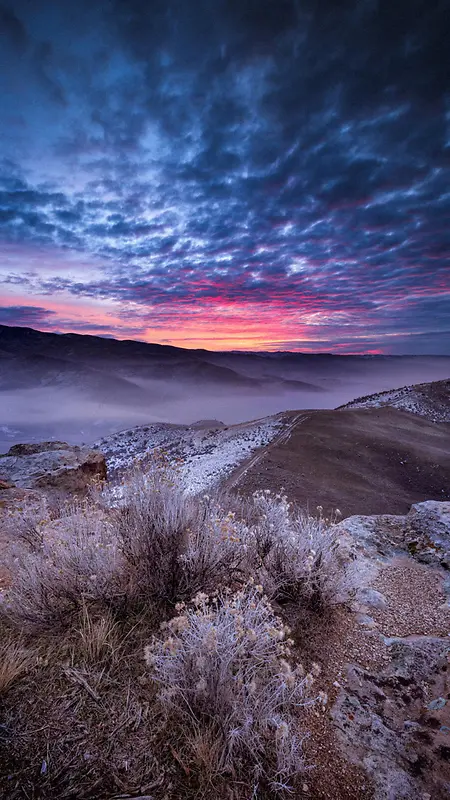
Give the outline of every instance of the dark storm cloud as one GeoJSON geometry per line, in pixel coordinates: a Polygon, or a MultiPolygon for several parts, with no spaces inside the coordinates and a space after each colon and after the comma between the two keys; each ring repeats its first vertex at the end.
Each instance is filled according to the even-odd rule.
{"type": "MultiPolygon", "coordinates": [[[[66,274],[40,275],[37,267],[27,279],[30,290],[50,295],[61,293],[156,308],[154,326],[166,324],[174,310],[205,309],[213,319],[214,309],[245,305],[274,308],[274,322],[286,315],[304,328],[317,313],[332,342],[344,337],[351,317],[367,327],[384,348],[385,333],[420,333],[437,349],[444,341],[432,332],[450,327],[450,87],[449,54],[450,26],[447,2],[346,0],[338,5],[327,0],[222,0],[181,3],[176,0],[110,0],[104,3],[43,2],[38,10],[23,0],[1,6],[5,111],[0,139],[5,160],[0,171],[0,237],[6,243],[34,245],[98,258],[104,264],[104,278],[66,274]]],[[[11,286],[20,275],[4,268],[6,286],[11,286]]]]}
{"type": "Polygon", "coordinates": [[[41,307],[25,306],[7,306],[0,308],[0,324],[24,326],[47,325],[54,312],[41,307]]]}

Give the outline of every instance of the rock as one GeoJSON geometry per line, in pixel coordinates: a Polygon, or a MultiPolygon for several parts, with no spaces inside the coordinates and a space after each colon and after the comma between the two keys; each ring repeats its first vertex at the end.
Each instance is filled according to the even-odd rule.
{"type": "Polygon", "coordinates": [[[414,640],[394,640],[390,648],[392,660],[385,668],[373,673],[356,666],[349,667],[346,685],[341,691],[331,712],[340,741],[350,761],[365,768],[375,783],[375,800],[417,800],[430,792],[434,799],[447,797],[449,771],[446,756],[446,730],[449,726],[448,704],[445,700],[449,690],[448,659],[450,641],[425,636],[414,640]],[[431,685],[440,695],[424,705],[431,685]],[[438,711],[441,719],[431,715],[430,711],[438,711]]]}
{"type": "Polygon", "coordinates": [[[447,702],[445,698],[441,697],[440,697],[436,699],[427,704],[426,708],[431,711],[440,710],[445,707],[446,703],[447,702]]]}
{"type": "Polygon", "coordinates": [[[5,490],[10,489],[14,487],[14,483],[4,480],[0,480],[0,490],[5,490]]]}
{"type": "Polygon", "coordinates": [[[442,548],[446,551],[450,551],[450,501],[427,501],[415,504],[411,507],[408,518],[412,528],[423,536],[427,537],[430,542],[442,548]]]}
{"type": "Polygon", "coordinates": [[[106,479],[106,463],[103,454],[85,447],[73,446],[63,442],[46,442],[37,444],[16,445],[10,449],[9,453],[0,459],[0,480],[9,483],[14,483],[18,488],[31,489],[57,490],[77,493],[85,491],[89,485],[96,481],[102,481],[106,479]]]}
{"type": "Polygon", "coordinates": [[[358,614],[358,621],[360,625],[365,627],[367,629],[372,630],[376,628],[377,628],[377,624],[374,619],[370,616],[366,614],[360,614],[362,613],[358,614]]]}
{"type": "Polygon", "coordinates": [[[70,445],[66,442],[52,440],[38,443],[20,443],[12,446],[9,450],[6,456],[20,456],[31,455],[43,452],[47,452],[55,450],[64,450],[70,448],[70,445]]]}
{"type": "Polygon", "coordinates": [[[427,501],[413,505],[407,515],[353,516],[336,525],[340,534],[352,537],[357,549],[358,560],[363,576],[352,607],[359,623],[373,636],[378,636],[389,652],[381,657],[389,663],[373,671],[356,666],[350,668],[331,713],[338,738],[349,760],[366,770],[375,784],[375,800],[422,800],[428,796],[436,800],[450,796],[450,747],[447,740],[450,726],[450,638],[443,636],[448,630],[448,612],[450,596],[450,579],[444,569],[450,562],[450,502],[427,501]],[[371,619],[376,620],[377,628],[371,630],[371,619]],[[417,576],[417,585],[407,582],[417,576]],[[447,593],[447,600],[442,604],[442,593],[447,593]],[[430,635],[435,630],[440,636],[430,635]]]}
{"type": "Polygon", "coordinates": [[[387,605],[387,601],[383,594],[378,591],[373,589],[369,587],[364,587],[358,591],[357,596],[357,600],[365,606],[371,607],[379,609],[384,609],[387,605]]]}
{"type": "Polygon", "coordinates": [[[336,526],[342,534],[352,537],[359,547],[359,551],[374,565],[402,552],[427,565],[449,567],[450,563],[450,501],[426,501],[412,505],[407,515],[392,515],[354,516],[345,519],[336,526]]]}

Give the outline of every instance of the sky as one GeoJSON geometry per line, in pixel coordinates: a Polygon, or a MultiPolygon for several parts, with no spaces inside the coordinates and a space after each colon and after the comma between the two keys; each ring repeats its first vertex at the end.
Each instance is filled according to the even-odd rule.
{"type": "Polygon", "coordinates": [[[450,0],[148,0],[0,0],[0,324],[28,326],[48,331],[85,333],[213,349],[328,351],[339,353],[450,354],[450,0]]]}

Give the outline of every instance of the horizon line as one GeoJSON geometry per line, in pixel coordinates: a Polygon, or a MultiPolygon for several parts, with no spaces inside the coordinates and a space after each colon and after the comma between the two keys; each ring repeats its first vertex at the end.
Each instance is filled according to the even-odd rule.
{"type": "Polygon", "coordinates": [[[111,334],[81,333],[72,330],[66,332],[37,328],[27,325],[10,324],[1,322],[0,328],[18,329],[58,336],[75,336],[110,341],[135,343],[164,348],[169,348],[191,352],[225,353],[236,354],[251,354],[280,355],[284,354],[314,356],[353,357],[382,358],[450,358],[450,354],[422,353],[404,353],[394,354],[369,352],[349,352],[341,353],[328,350],[311,351],[305,350],[289,350],[239,349],[229,349],[211,350],[206,347],[189,347],[133,338],[119,338],[111,334]]]}

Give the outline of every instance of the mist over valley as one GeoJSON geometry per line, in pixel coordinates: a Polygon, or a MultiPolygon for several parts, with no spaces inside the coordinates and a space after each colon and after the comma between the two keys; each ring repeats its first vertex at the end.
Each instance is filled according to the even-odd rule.
{"type": "Polygon", "coordinates": [[[167,346],[73,334],[51,334],[24,328],[0,326],[0,451],[4,451],[17,442],[61,439],[74,444],[88,443],[113,432],[150,423],[190,424],[198,420],[219,420],[228,425],[256,419],[291,409],[331,409],[362,396],[406,385],[444,379],[450,375],[450,356],[340,356],[327,354],[214,352],[205,350],[188,350],[167,346]]]}

